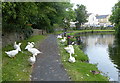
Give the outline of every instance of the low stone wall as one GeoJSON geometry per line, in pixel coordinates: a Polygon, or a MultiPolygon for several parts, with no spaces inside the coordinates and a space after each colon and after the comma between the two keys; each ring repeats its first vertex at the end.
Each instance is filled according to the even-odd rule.
{"type": "Polygon", "coordinates": [[[33,29],[33,35],[32,33],[33,37],[35,35],[42,35],[46,34],[46,31],[45,30],[33,29]]]}
{"type": "Polygon", "coordinates": [[[24,39],[24,35],[23,34],[13,33],[3,33],[2,36],[2,47],[3,47],[9,44],[13,44],[15,41],[19,41],[24,39]]]}
{"type": "MultiPolygon", "coordinates": [[[[2,33],[2,47],[4,47],[9,44],[14,44],[15,40],[16,41],[24,40],[25,39],[24,34],[16,33],[2,33]]],[[[37,35],[42,35],[46,34],[46,31],[38,30],[40,29],[33,29],[33,32],[32,36],[37,35]]]]}

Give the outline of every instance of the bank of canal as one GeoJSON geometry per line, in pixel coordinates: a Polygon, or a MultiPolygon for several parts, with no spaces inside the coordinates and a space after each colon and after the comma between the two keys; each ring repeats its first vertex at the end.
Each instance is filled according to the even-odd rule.
{"type": "MultiPolygon", "coordinates": [[[[73,45],[75,50],[75,54],[73,55],[76,59],[76,62],[74,63],[70,63],[68,62],[69,56],[69,54],[64,50],[64,46],[65,47],[67,46],[67,42],[63,43],[65,44],[59,42],[59,39],[58,42],[61,56],[62,57],[62,61],[64,65],[64,66],[66,69],[68,73],[73,81],[107,81],[109,80],[109,76],[108,78],[106,74],[106,76],[103,74],[105,73],[100,70],[99,69],[97,65],[99,64],[90,63],[90,62],[88,63],[87,61],[90,61],[89,56],[84,53],[83,51],[84,50],[79,48],[82,48],[82,45],[73,45]],[[102,73],[98,74],[94,74],[89,71],[99,71],[102,73]]],[[[79,32],[83,35],[85,32],[85,34],[88,33],[93,33],[104,32],[108,32],[105,34],[109,34],[109,32],[113,32],[114,34],[114,30],[107,30],[109,31],[105,30],[101,30],[103,31],[98,30],[92,31],[94,30],[91,30],[87,31],[75,31],[71,33],[67,33],[67,35],[75,35],[77,32],[77,36],[79,32]]]]}
{"type": "Polygon", "coordinates": [[[64,68],[67,70],[68,74],[69,75],[70,75],[71,80],[74,81],[108,81],[108,78],[100,74],[95,74],[92,72],[90,71],[95,71],[99,72],[98,67],[97,69],[96,64],[92,64],[88,63],[88,59],[89,60],[87,56],[87,54],[86,56],[80,48],[82,46],[77,45],[73,45],[75,50],[75,54],[71,56],[74,56],[76,60],[76,62],[74,63],[70,63],[68,62],[69,56],[69,54],[65,51],[64,47],[66,47],[67,42],[63,43],[60,42],[60,40],[58,40],[58,43],[60,51],[61,58],[63,65],[64,63],[64,68]]]}
{"type": "Polygon", "coordinates": [[[120,61],[119,56],[120,58],[120,51],[119,53],[120,47],[120,43],[118,43],[118,39],[114,36],[116,35],[110,34],[91,34],[87,35],[83,35],[79,37],[81,38],[84,48],[83,49],[84,53],[88,55],[90,63],[95,64],[97,64],[98,69],[106,74],[103,75],[107,75],[110,79],[110,81],[119,81],[120,83],[119,77],[120,79],[119,75],[120,71],[119,67],[120,69],[120,64],[119,66],[120,61]]]}

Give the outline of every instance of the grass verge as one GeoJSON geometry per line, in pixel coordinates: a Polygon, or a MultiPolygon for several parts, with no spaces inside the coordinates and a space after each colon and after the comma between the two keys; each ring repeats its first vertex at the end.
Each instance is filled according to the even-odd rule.
{"type": "Polygon", "coordinates": [[[92,33],[97,32],[115,32],[115,30],[75,30],[71,33],[67,33],[67,35],[74,35],[78,33],[89,32],[94,32],[92,33]]]}
{"type": "Polygon", "coordinates": [[[32,71],[31,65],[30,67],[28,60],[30,56],[31,57],[32,54],[26,50],[24,49],[27,44],[28,40],[30,43],[31,41],[35,42],[35,47],[38,48],[38,45],[37,44],[43,41],[44,38],[45,40],[46,36],[42,35],[35,35],[37,36],[33,36],[26,40],[19,41],[22,43],[21,48],[21,49],[23,52],[24,53],[20,52],[18,53],[15,58],[9,58],[7,54],[5,54],[5,51],[13,50],[13,48],[14,50],[13,45],[9,45],[3,48],[2,49],[2,81],[30,81],[30,77],[31,77],[30,75],[32,71]]]}
{"type": "Polygon", "coordinates": [[[76,60],[76,62],[74,63],[70,63],[68,62],[69,56],[69,54],[64,50],[64,46],[65,47],[67,46],[65,42],[65,44],[60,43],[59,39],[58,41],[58,45],[60,50],[61,59],[63,64],[66,69],[72,80],[73,81],[105,81],[105,83],[108,81],[108,78],[100,74],[98,74],[94,75],[94,74],[90,72],[90,70],[99,71],[96,65],[97,64],[91,64],[87,62],[85,62],[89,60],[88,56],[84,54],[82,50],[81,51],[80,46],[76,45],[73,45],[75,50],[75,54],[71,56],[74,56],[76,60]]]}

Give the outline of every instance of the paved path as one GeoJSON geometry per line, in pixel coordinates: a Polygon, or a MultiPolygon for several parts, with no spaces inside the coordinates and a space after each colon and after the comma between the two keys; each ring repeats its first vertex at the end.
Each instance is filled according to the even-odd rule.
{"type": "Polygon", "coordinates": [[[58,55],[59,53],[56,40],[56,36],[54,35],[49,35],[48,38],[43,41],[43,43],[41,43],[40,47],[40,51],[41,51],[44,53],[37,56],[37,60],[34,66],[31,80],[34,81],[69,81],[71,80],[67,77],[69,77],[66,72],[62,65],[60,60],[60,56],[58,55]]]}

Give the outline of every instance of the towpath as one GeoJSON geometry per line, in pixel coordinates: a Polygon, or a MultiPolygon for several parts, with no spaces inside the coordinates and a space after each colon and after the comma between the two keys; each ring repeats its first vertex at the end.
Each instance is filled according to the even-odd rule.
{"type": "Polygon", "coordinates": [[[70,81],[69,76],[68,77],[67,73],[64,68],[61,62],[59,52],[57,43],[56,36],[51,34],[52,35],[48,35],[48,37],[40,44],[40,48],[39,48],[42,53],[43,51],[43,54],[39,54],[37,57],[37,59],[33,69],[32,76],[31,80],[34,81],[70,81]]]}

